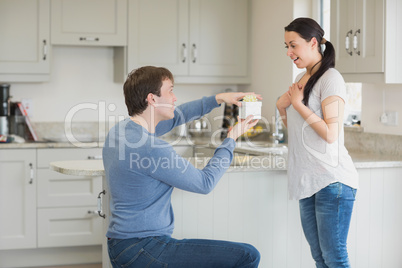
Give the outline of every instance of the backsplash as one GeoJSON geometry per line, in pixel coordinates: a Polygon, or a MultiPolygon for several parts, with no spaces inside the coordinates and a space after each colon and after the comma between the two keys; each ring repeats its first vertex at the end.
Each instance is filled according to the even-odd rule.
{"type": "Polygon", "coordinates": [[[351,131],[345,130],[345,145],[348,150],[358,153],[362,153],[387,155],[402,156],[402,136],[398,135],[380,134],[374,133],[370,133],[351,131]]]}
{"type": "MultiPolygon", "coordinates": [[[[72,134],[74,138],[80,142],[95,141],[104,141],[109,129],[115,124],[109,126],[106,122],[75,122],[70,125],[65,126],[64,122],[35,122],[34,126],[38,136],[41,140],[64,141],[68,141],[67,136],[72,134]]],[[[402,136],[398,135],[393,135],[370,133],[361,132],[345,129],[345,145],[348,150],[357,153],[382,154],[398,156],[402,156],[402,136]]],[[[254,140],[260,140],[269,141],[270,136],[268,132],[264,132],[254,140]]]]}
{"type": "Polygon", "coordinates": [[[47,141],[69,141],[68,136],[71,136],[80,142],[97,141],[104,141],[109,129],[106,122],[97,123],[99,122],[74,122],[71,124],[64,125],[66,124],[63,122],[35,122],[34,127],[40,140],[47,141]]]}

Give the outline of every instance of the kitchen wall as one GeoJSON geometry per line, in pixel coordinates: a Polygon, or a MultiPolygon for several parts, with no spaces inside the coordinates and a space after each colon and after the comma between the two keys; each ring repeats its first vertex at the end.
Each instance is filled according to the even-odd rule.
{"type": "Polygon", "coordinates": [[[380,84],[367,84],[363,83],[362,88],[362,111],[361,120],[365,132],[384,134],[402,135],[402,108],[401,104],[402,96],[402,85],[380,84]],[[398,112],[399,118],[398,126],[390,126],[382,124],[379,119],[384,110],[387,111],[394,111],[398,112]]]}
{"type": "Polygon", "coordinates": [[[263,102],[262,111],[263,116],[272,122],[271,118],[274,114],[276,101],[278,97],[286,91],[292,80],[292,63],[286,55],[284,40],[284,27],[290,23],[293,17],[293,1],[272,0],[268,1],[264,0],[253,0],[251,3],[251,36],[252,40],[251,53],[251,78],[252,84],[239,88],[244,91],[248,90],[257,92],[262,94],[264,98],[263,102]]]}
{"type": "MultiPolygon", "coordinates": [[[[52,52],[51,80],[46,83],[12,83],[11,90],[14,102],[26,97],[33,100],[34,115],[32,119],[35,122],[63,122],[65,118],[72,110],[80,105],[85,108],[91,104],[98,108],[103,105],[106,111],[99,115],[99,109],[92,109],[88,108],[77,111],[72,118],[76,121],[91,121],[106,120],[110,116],[127,116],[122,90],[122,84],[113,82],[113,48],[54,46],[52,52]],[[115,105],[115,110],[109,109],[111,104],[115,105]]],[[[273,116],[277,97],[284,93],[292,82],[294,73],[292,62],[288,59],[284,45],[284,28],[294,17],[305,16],[310,16],[314,18],[317,11],[312,7],[316,5],[318,0],[251,0],[251,65],[250,69],[252,81],[250,85],[237,86],[233,85],[175,85],[175,92],[178,98],[177,104],[208,95],[216,94],[227,88],[254,91],[263,95],[264,99],[262,111],[264,117],[271,121],[273,116]]],[[[402,122],[397,126],[383,126],[378,119],[383,109],[382,96],[385,89],[385,106],[388,110],[397,111],[402,117],[402,106],[397,103],[402,97],[402,85],[363,84],[362,124],[367,132],[402,135],[402,122]]],[[[218,116],[222,113],[216,111],[218,116]]]]}
{"type": "MultiPolygon", "coordinates": [[[[123,83],[113,83],[113,49],[104,47],[53,46],[52,52],[51,77],[50,81],[45,83],[11,83],[11,92],[14,102],[23,99],[33,99],[33,113],[32,122],[63,122],[67,116],[73,115],[73,121],[107,121],[109,117],[127,116],[123,93],[123,83]],[[105,112],[102,112],[102,107],[105,107],[105,112]]],[[[230,85],[175,85],[175,92],[178,99],[177,104],[221,92],[228,87],[236,91],[236,86],[230,85]]]]}

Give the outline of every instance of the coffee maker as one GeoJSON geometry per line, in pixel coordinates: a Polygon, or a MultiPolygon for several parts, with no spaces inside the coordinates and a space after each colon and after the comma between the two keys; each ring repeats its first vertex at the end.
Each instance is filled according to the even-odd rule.
{"type": "Polygon", "coordinates": [[[8,84],[0,84],[0,135],[4,135],[5,136],[9,135],[9,124],[10,108],[11,110],[10,103],[10,85],[8,84]]]}
{"type": "Polygon", "coordinates": [[[4,136],[15,135],[20,137],[24,139],[29,139],[27,128],[26,120],[25,116],[20,109],[19,106],[20,103],[16,102],[11,102],[10,89],[10,85],[5,83],[1,84],[0,85],[0,136],[4,136]]]}

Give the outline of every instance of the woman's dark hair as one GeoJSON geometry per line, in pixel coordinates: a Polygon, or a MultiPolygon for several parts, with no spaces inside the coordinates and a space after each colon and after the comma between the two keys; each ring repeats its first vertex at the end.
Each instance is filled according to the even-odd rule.
{"type": "Polygon", "coordinates": [[[128,110],[128,114],[132,116],[141,114],[148,106],[147,97],[149,93],[159,96],[161,95],[160,89],[164,80],[169,79],[174,83],[173,75],[168,69],[161,67],[145,66],[140,68],[133,70],[128,76],[123,86],[126,106],[128,110]]]}
{"type": "Polygon", "coordinates": [[[310,18],[298,18],[293,20],[289,25],[285,27],[285,31],[290,32],[296,32],[304,39],[308,42],[314,37],[315,37],[319,45],[318,46],[319,51],[323,56],[320,67],[309,79],[304,89],[304,94],[303,103],[308,106],[309,97],[313,87],[320,77],[330,68],[335,67],[335,50],[332,44],[324,39],[324,43],[323,41],[324,31],[316,21],[310,18]],[[325,49],[323,54],[322,52],[320,44],[325,44],[325,49]]]}

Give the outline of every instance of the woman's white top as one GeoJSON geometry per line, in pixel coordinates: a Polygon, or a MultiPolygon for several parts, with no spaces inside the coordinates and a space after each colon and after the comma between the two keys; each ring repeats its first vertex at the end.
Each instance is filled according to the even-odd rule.
{"type": "MultiPolygon", "coordinates": [[[[358,188],[358,175],[351,158],[347,150],[344,145],[344,134],[343,121],[338,140],[331,144],[328,143],[317,134],[294,108],[291,104],[287,109],[288,147],[288,180],[289,198],[298,200],[310,197],[330,184],[336,182],[342,183],[356,189],[358,188]]],[[[338,96],[345,101],[346,91],[345,83],[340,73],[335,68],[329,68],[320,78],[314,86],[310,95],[308,106],[313,112],[323,119],[323,114],[321,105],[322,101],[331,96],[338,96]]],[[[296,78],[296,82],[300,80],[304,73],[300,73],[296,78]]]]}

